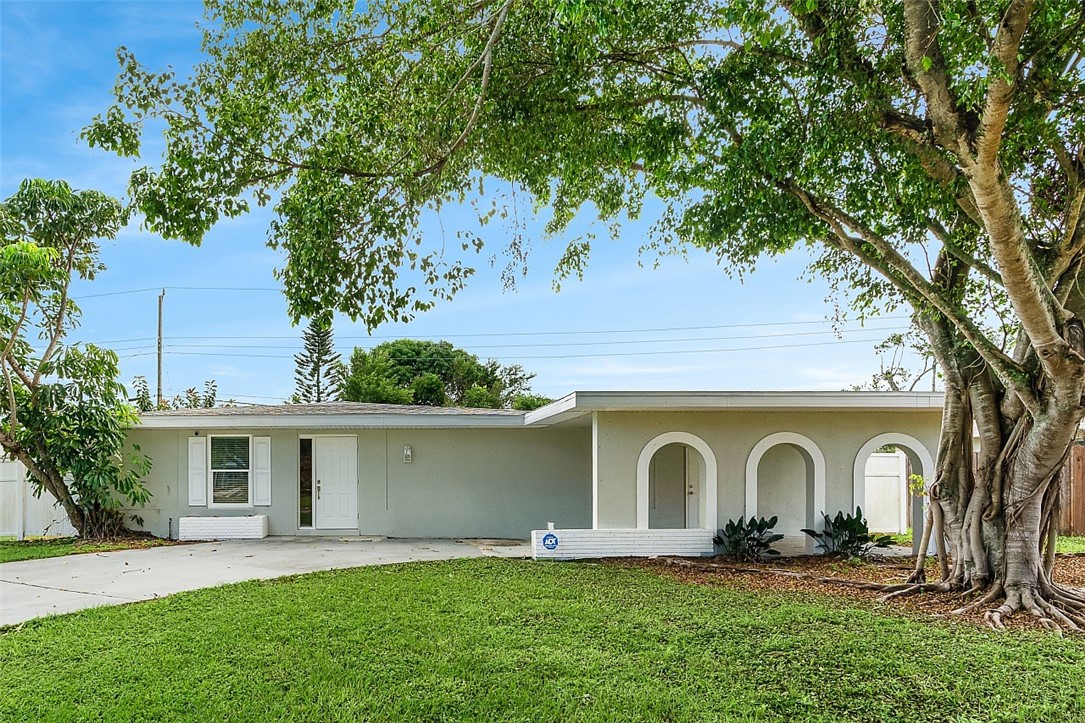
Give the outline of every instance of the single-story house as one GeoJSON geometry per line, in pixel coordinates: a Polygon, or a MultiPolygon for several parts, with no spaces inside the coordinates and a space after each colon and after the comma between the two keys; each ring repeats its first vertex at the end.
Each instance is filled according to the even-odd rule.
{"type": "Polygon", "coordinates": [[[366,535],[443,538],[532,538],[536,557],[570,558],[606,555],[710,554],[714,531],[730,518],[777,515],[777,531],[801,539],[800,528],[817,525],[823,511],[852,510],[866,501],[865,463],[872,453],[889,445],[905,452],[915,474],[932,474],[943,398],[938,392],[637,392],[575,392],[532,412],[348,403],[250,406],[147,412],[129,438],[154,460],[147,482],[154,497],[138,512],[148,530],[160,536],[207,538],[263,535],[366,535]]]}

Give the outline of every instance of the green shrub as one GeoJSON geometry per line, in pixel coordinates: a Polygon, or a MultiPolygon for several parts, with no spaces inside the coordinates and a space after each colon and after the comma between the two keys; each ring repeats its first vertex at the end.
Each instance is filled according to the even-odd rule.
{"type": "Polygon", "coordinates": [[[864,558],[870,555],[874,549],[888,547],[893,541],[892,536],[871,534],[862,513],[861,508],[857,507],[854,515],[839,512],[832,518],[823,513],[825,524],[823,530],[802,529],[802,531],[816,541],[818,546],[824,553],[851,558],[864,558]]]}
{"type": "Polygon", "coordinates": [[[769,519],[752,517],[747,521],[741,518],[737,521],[729,520],[723,529],[720,529],[712,540],[721,553],[739,560],[750,562],[759,560],[766,555],[779,555],[779,551],[772,549],[771,545],[783,538],[783,535],[770,532],[777,522],[777,517],[773,516],[769,519]]]}

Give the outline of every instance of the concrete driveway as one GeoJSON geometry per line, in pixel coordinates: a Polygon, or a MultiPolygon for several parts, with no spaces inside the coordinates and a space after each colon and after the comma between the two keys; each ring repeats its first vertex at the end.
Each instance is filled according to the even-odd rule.
{"type": "Polygon", "coordinates": [[[530,557],[528,542],[461,540],[428,540],[307,537],[272,537],[261,540],[205,543],[52,558],[0,564],[0,626],[16,624],[34,618],[97,607],[153,599],[178,592],[255,579],[266,579],[314,571],[414,561],[486,557],[530,557]]]}

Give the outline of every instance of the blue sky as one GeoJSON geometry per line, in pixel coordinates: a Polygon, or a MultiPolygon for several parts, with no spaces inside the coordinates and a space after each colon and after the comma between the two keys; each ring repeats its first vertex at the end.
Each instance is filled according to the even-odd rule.
{"type": "MultiPolygon", "coordinates": [[[[741,282],[728,277],[712,257],[692,249],[688,258],[637,259],[645,225],[632,224],[619,242],[598,239],[584,281],[565,282],[559,294],[552,289],[552,269],[563,248],[563,239],[536,235],[529,273],[514,292],[504,292],[498,270],[486,263],[491,249],[475,260],[478,272],[464,292],[407,325],[387,325],[368,335],[363,325],[336,318],[336,341],[345,358],[354,346],[368,347],[390,337],[444,338],[481,356],[519,364],[536,373],[535,390],[550,397],[581,389],[839,389],[868,380],[880,364],[873,346],[891,331],[905,328],[903,315],[847,327],[840,338],[833,334],[827,284],[799,279],[809,259],[802,251],[765,261],[741,282]]],[[[168,396],[215,378],[221,397],[256,403],[279,401],[293,393],[293,355],[300,347],[300,329],[291,326],[273,272],[283,257],[263,245],[270,212],[263,211],[217,226],[199,249],[153,236],[134,223],[102,249],[108,272],[77,289],[85,318],[73,338],[112,346],[121,356],[124,382],[143,374],[154,384],[157,293],[165,286],[165,389],[168,396]]],[[[116,70],[115,48],[124,45],[155,70],[171,64],[182,76],[199,58],[201,3],[138,0],[110,2],[42,2],[3,0],[0,4],[0,192],[7,198],[25,177],[63,178],[78,188],[95,188],[121,197],[134,165],[154,164],[162,145],[154,139],[146,140],[143,159],[133,162],[90,148],[78,139],[79,129],[108,105],[116,70]]],[[[468,224],[469,212],[446,208],[440,219],[430,219],[425,232],[454,238],[455,230],[468,224]]]]}

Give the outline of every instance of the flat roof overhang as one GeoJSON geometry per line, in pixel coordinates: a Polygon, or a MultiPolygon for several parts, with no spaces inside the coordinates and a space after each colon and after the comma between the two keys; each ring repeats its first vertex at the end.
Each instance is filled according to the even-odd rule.
{"type": "Polygon", "coordinates": [[[941,410],[945,395],[940,392],[805,391],[801,392],[759,391],[710,391],[668,392],[587,391],[572,393],[525,415],[526,426],[549,426],[570,421],[595,412],[669,411],[674,412],[748,411],[833,411],[837,410],[915,412],[941,410]]]}

